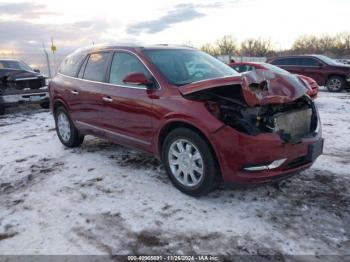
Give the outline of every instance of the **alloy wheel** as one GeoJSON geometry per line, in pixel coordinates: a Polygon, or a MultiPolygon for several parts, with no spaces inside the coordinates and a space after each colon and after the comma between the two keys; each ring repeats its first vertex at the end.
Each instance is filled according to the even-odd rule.
{"type": "Polygon", "coordinates": [[[176,139],[171,145],[169,149],[168,156],[168,160],[171,172],[174,177],[178,182],[184,186],[189,187],[194,187],[198,185],[202,181],[204,172],[204,167],[202,155],[195,145],[189,141],[185,139],[176,139]]]}
{"type": "Polygon", "coordinates": [[[332,91],[336,91],[340,90],[342,86],[342,82],[338,79],[336,78],[332,78],[334,79],[330,79],[327,85],[328,89],[332,91]]]}
{"type": "Polygon", "coordinates": [[[57,125],[58,131],[62,139],[66,142],[68,142],[71,136],[71,131],[70,122],[66,114],[62,112],[60,112],[57,117],[57,125]]]}

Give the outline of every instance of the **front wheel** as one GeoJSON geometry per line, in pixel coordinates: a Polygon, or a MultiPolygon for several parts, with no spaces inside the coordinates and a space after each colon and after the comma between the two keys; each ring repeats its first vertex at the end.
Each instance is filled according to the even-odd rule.
{"type": "Polygon", "coordinates": [[[60,107],[56,110],[55,115],[56,132],[62,144],[68,147],[77,147],[81,145],[84,139],[84,136],[80,135],[78,131],[74,125],[67,111],[64,107],[60,107]]]}
{"type": "Polygon", "coordinates": [[[49,101],[45,101],[40,103],[41,108],[45,109],[49,109],[50,107],[50,102],[49,101]]]}
{"type": "Polygon", "coordinates": [[[162,159],[170,179],[176,188],[185,193],[192,196],[198,196],[206,194],[215,189],[220,184],[221,178],[219,168],[215,157],[210,146],[208,144],[200,135],[190,129],[184,128],[179,128],[172,131],[166,138],[162,150],[162,159]]]}
{"type": "Polygon", "coordinates": [[[327,81],[326,85],[329,92],[338,92],[342,91],[345,87],[346,83],[344,79],[342,77],[338,76],[331,76],[327,81]]]}

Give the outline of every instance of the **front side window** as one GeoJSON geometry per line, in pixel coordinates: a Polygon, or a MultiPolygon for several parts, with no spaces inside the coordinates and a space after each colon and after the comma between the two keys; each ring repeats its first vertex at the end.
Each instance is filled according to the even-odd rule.
{"type": "Polygon", "coordinates": [[[135,85],[127,84],[123,82],[123,79],[128,75],[132,73],[144,73],[147,78],[148,78],[152,77],[146,68],[142,63],[135,55],[128,53],[123,52],[119,52],[114,54],[111,66],[109,82],[113,84],[125,86],[137,86],[135,85]]]}
{"type": "Polygon", "coordinates": [[[87,62],[85,69],[83,78],[89,80],[101,82],[105,81],[104,80],[105,74],[107,66],[109,53],[105,52],[101,52],[103,53],[95,53],[91,54],[87,62]]]}
{"type": "Polygon", "coordinates": [[[84,54],[74,54],[65,58],[61,64],[59,69],[58,72],[65,75],[70,76],[76,76],[78,70],[81,63],[85,56],[84,54]]]}
{"type": "Polygon", "coordinates": [[[300,59],[298,58],[280,58],[282,59],[277,59],[272,62],[272,64],[277,65],[300,65],[301,63],[300,59]]]}
{"type": "Polygon", "coordinates": [[[313,58],[302,58],[302,64],[305,66],[314,66],[316,67],[321,65],[321,63],[317,60],[313,58]]]}
{"type": "Polygon", "coordinates": [[[236,71],[227,65],[213,57],[203,52],[197,50],[177,49],[149,49],[143,51],[146,56],[162,74],[166,78],[169,83],[179,86],[198,81],[214,78],[219,78],[239,75],[236,71]]]}

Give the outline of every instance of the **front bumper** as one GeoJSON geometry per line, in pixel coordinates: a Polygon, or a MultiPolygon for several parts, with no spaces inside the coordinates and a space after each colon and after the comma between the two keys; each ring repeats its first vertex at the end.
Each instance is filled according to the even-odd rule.
{"type": "Polygon", "coordinates": [[[227,126],[221,129],[212,135],[213,145],[219,160],[222,175],[225,182],[239,184],[264,183],[276,180],[310,167],[322,151],[323,143],[321,136],[321,127],[319,127],[317,132],[312,136],[305,138],[298,144],[283,143],[278,134],[265,133],[254,136],[247,135],[239,132],[227,126]],[[310,150],[316,146],[312,146],[318,144],[317,150],[310,150]],[[276,160],[284,160],[277,163],[276,160]]]}
{"type": "Polygon", "coordinates": [[[24,103],[40,103],[44,102],[49,101],[49,94],[47,89],[40,89],[36,91],[29,90],[25,92],[18,94],[7,94],[0,96],[0,104],[5,106],[10,105],[12,105],[24,103]]]}

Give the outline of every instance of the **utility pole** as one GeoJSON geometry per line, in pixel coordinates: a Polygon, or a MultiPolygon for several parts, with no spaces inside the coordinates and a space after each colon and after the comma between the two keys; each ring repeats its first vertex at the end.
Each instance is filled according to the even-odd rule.
{"type": "Polygon", "coordinates": [[[42,43],[43,51],[46,57],[46,60],[48,72],[49,79],[50,78],[52,77],[51,73],[51,69],[50,64],[49,56],[45,48],[45,45],[44,40],[42,43]]]}
{"type": "Polygon", "coordinates": [[[57,49],[55,45],[54,46],[53,37],[51,37],[51,50],[53,55],[52,56],[53,60],[53,64],[54,74],[56,74],[56,64],[55,53],[57,49]]]}

